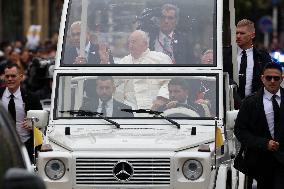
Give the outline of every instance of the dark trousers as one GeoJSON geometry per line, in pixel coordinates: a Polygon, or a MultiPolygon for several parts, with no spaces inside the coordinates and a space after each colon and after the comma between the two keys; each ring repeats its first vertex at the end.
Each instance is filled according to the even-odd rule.
{"type": "MultiPolygon", "coordinates": [[[[28,152],[29,157],[32,164],[36,163],[34,161],[34,155],[33,157],[34,151],[34,146],[33,148],[34,144],[33,137],[31,137],[24,143],[26,148],[28,152]]],[[[40,150],[41,146],[41,145],[37,146],[36,145],[35,152],[35,157],[37,157],[37,152],[40,150]]]]}
{"type": "Polygon", "coordinates": [[[33,161],[34,157],[33,159],[33,152],[34,154],[33,150],[34,152],[33,147],[34,143],[33,145],[34,141],[33,143],[33,137],[31,137],[24,143],[26,148],[31,162],[34,163],[33,161]]]}
{"type": "Polygon", "coordinates": [[[276,162],[275,166],[274,166],[269,170],[262,175],[260,176],[255,177],[255,178],[257,182],[257,188],[260,189],[284,189],[284,165],[278,162],[276,162]]]}

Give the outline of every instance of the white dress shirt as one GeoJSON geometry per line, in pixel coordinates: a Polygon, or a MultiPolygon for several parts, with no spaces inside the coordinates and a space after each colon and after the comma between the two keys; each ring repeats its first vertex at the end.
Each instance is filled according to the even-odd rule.
{"type": "MultiPolygon", "coordinates": [[[[25,110],[24,106],[25,106],[23,101],[22,98],[21,92],[19,87],[17,91],[12,95],[14,95],[14,99],[16,112],[16,128],[18,135],[19,135],[22,142],[26,142],[31,136],[30,131],[25,129],[22,127],[23,125],[24,118],[26,117],[25,110]]],[[[2,98],[2,102],[6,110],[8,111],[8,105],[10,100],[10,96],[11,94],[7,88],[6,88],[3,94],[2,98]]]]}
{"type": "MultiPolygon", "coordinates": [[[[173,34],[175,32],[171,32],[168,36],[163,33],[160,30],[158,37],[155,41],[155,46],[154,44],[155,51],[159,52],[163,52],[165,53],[165,49],[166,47],[165,46],[167,45],[163,44],[165,40],[166,37],[169,41],[170,39],[170,47],[166,49],[168,51],[169,51],[170,54],[173,55],[173,48],[171,42],[172,42],[173,34]]],[[[173,58],[172,56],[171,58],[173,58]]]]}
{"type": "MultiPolygon", "coordinates": [[[[111,99],[110,100],[106,102],[106,117],[112,117],[113,115],[113,98],[111,99]]],[[[98,110],[96,111],[101,113],[102,111],[102,105],[103,101],[102,103],[101,99],[99,99],[99,104],[97,109],[98,110]]],[[[105,116],[104,114],[103,116],[105,116]]]]}
{"type": "MultiPolygon", "coordinates": [[[[253,70],[254,65],[253,54],[253,47],[250,48],[245,50],[246,51],[247,59],[246,77],[245,94],[245,96],[249,96],[247,95],[251,94],[252,88],[253,70]]],[[[242,53],[243,50],[239,47],[237,49],[237,55],[238,69],[238,73],[239,73],[241,61],[242,53]]]]}
{"type": "MultiPolygon", "coordinates": [[[[269,127],[269,131],[270,131],[272,137],[274,138],[274,114],[272,102],[272,98],[273,94],[272,94],[265,89],[264,88],[264,92],[263,99],[264,109],[267,121],[269,127]]],[[[276,100],[280,108],[281,98],[281,94],[279,89],[278,92],[276,94],[276,100]]]]}

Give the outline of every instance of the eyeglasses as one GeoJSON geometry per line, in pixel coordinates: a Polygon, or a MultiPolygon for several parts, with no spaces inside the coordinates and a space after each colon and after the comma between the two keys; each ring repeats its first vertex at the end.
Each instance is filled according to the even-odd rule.
{"type": "Polygon", "coordinates": [[[274,79],[274,81],[278,81],[282,78],[279,76],[265,76],[265,79],[268,81],[272,81],[270,80],[274,79]]]}

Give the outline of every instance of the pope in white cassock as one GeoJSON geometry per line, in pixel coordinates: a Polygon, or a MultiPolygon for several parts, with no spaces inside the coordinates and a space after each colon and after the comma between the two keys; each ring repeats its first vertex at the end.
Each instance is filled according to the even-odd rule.
{"type": "MultiPolygon", "coordinates": [[[[133,109],[149,109],[156,110],[161,104],[165,104],[168,100],[169,97],[167,85],[169,80],[167,79],[130,79],[125,81],[119,86],[124,103],[131,105],[133,109]]],[[[172,64],[171,58],[167,55],[161,52],[151,51],[149,49],[149,38],[146,32],[139,30],[137,30],[130,34],[128,44],[130,54],[126,56],[120,60],[119,64],[172,64]]]]}

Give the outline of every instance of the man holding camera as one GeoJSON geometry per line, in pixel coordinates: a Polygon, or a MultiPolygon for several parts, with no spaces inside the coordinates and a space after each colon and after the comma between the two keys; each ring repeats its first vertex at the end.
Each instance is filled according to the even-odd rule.
{"type": "Polygon", "coordinates": [[[142,16],[140,16],[141,26],[140,24],[140,29],[145,31],[145,32],[149,33],[150,41],[150,49],[155,51],[162,52],[166,54],[171,58],[173,63],[180,64],[195,64],[199,61],[195,61],[193,54],[192,47],[189,42],[188,37],[176,29],[179,17],[179,9],[177,6],[170,4],[165,4],[159,9],[150,9],[142,13],[142,16]],[[155,24],[150,24],[149,19],[152,19],[152,17],[159,17],[159,27],[155,27],[155,24]]]}

